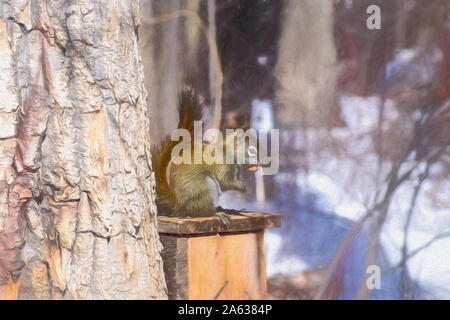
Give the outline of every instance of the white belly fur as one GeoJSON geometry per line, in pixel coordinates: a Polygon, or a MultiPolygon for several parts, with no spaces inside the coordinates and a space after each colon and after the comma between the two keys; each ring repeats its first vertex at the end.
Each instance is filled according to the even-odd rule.
{"type": "Polygon", "coordinates": [[[208,176],[207,175],[206,180],[207,184],[210,191],[210,193],[215,205],[218,203],[221,192],[222,192],[219,184],[217,180],[208,176]]]}

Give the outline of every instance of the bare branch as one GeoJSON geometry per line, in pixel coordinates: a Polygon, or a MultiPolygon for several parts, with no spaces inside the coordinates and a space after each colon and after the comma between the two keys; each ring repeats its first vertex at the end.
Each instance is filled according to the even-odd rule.
{"type": "Polygon", "coordinates": [[[212,127],[215,128],[220,128],[222,109],[222,92],[223,76],[217,43],[209,31],[207,26],[199,16],[197,13],[191,10],[176,10],[176,11],[156,17],[148,18],[141,18],[144,24],[153,25],[167,22],[180,17],[184,17],[188,18],[198,26],[204,34],[208,42],[210,53],[214,62],[215,68],[215,103],[212,127]]]}

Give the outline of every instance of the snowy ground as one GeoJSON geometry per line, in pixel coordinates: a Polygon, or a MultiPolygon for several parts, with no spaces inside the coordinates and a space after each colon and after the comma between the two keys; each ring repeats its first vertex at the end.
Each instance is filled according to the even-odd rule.
{"type": "MultiPolygon", "coordinates": [[[[380,186],[380,177],[384,177],[390,168],[389,164],[378,167],[377,157],[373,152],[373,143],[371,134],[376,126],[380,101],[380,97],[374,96],[369,98],[353,97],[345,97],[341,100],[343,117],[348,127],[331,130],[331,134],[321,129],[309,129],[306,133],[307,139],[297,144],[308,144],[309,151],[307,161],[311,164],[308,173],[287,173],[297,175],[296,184],[302,194],[314,195],[314,203],[305,207],[305,198],[298,199],[298,211],[294,205],[284,208],[274,203],[268,203],[265,211],[274,212],[285,210],[284,224],[280,230],[268,230],[265,237],[267,266],[267,272],[269,277],[278,273],[293,274],[297,272],[324,267],[329,263],[339,243],[348,231],[352,223],[362,216],[373,201],[376,188],[380,186]],[[327,148],[323,141],[348,146],[344,156],[336,156],[332,148],[327,148]]],[[[450,181],[448,177],[442,181],[427,181],[419,194],[412,218],[407,239],[408,252],[412,252],[428,243],[433,237],[450,232],[450,181]]],[[[412,279],[421,288],[419,298],[429,298],[450,299],[450,233],[423,248],[407,262],[408,271],[412,279]]],[[[389,214],[380,236],[381,250],[386,259],[383,263],[383,269],[398,264],[403,244],[406,215],[414,187],[414,181],[405,184],[396,191],[389,209],[389,214]]],[[[220,199],[223,206],[239,208],[256,209],[256,205],[245,201],[235,194],[226,194],[220,199]]],[[[398,298],[398,272],[386,276],[387,289],[382,294],[374,296],[380,298],[398,298]]],[[[399,115],[392,101],[386,101],[385,125],[387,130],[390,125],[398,119],[399,115]]],[[[363,252],[359,252],[353,263],[351,270],[361,269],[363,252]]],[[[350,283],[358,283],[361,274],[353,274],[344,278],[350,283]]],[[[356,249],[364,252],[364,244],[356,249]]],[[[283,184],[281,172],[279,184],[283,184]]]]}

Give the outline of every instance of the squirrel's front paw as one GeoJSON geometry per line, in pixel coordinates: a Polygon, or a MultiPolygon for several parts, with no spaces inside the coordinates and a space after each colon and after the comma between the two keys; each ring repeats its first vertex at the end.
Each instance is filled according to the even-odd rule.
{"type": "Polygon", "coordinates": [[[245,193],[247,189],[244,183],[240,181],[237,181],[235,187],[236,190],[241,192],[245,193]]]}
{"type": "Polygon", "coordinates": [[[221,224],[226,227],[228,227],[231,223],[231,219],[226,213],[222,212],[216,212],[215,215],[218,219],[221,224]]]}

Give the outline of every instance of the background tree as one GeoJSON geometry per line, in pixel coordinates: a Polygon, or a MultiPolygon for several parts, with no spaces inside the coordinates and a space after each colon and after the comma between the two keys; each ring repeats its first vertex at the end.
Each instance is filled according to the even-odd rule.
{"type": "Polygon", "coordinates": [[[150,74],[146,74],[145,82],[147,90],[151,93],[152,106],[151,133],[154,143],[168,134],[177,126],[178,120],[177,104],[180,88],[185,85],[193,85],[201,100],[204,105],[205,120],[211,121],[211,126],[219,128],[222,114],[222,74],[216,40],[215,19],[215,0],[204,1],[194,0],[140,0],[142,28],[140,33],[144,70],[155,70],[150,74]]]}
{"type": "Polygon", "coordinates": [[[276,94],[278,111],[277,117],[281,127],[298,127],[301,123],[313,126],[318,126],[335,121],[339,114],[334,106],[336,81],[337,77],[337,55],[333,36],[334,6],[333,1],[320,1],[308,0],[298,1],[284,1],[282,32],[280,36],[278,48],[278,58],[275,72],[279,87],[276,94]]]}

